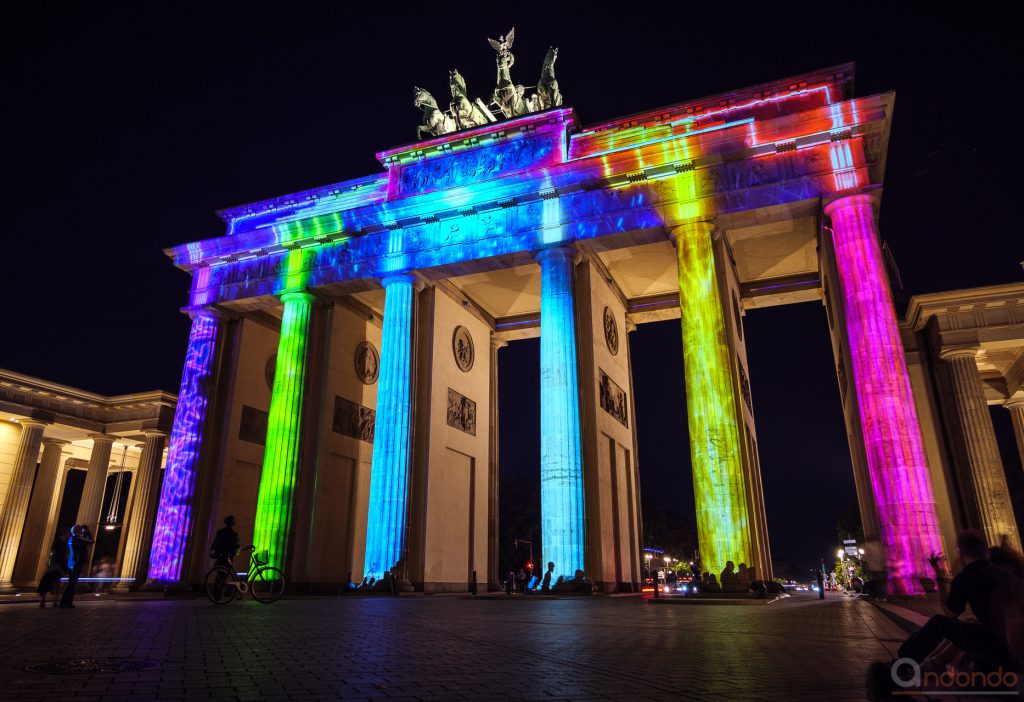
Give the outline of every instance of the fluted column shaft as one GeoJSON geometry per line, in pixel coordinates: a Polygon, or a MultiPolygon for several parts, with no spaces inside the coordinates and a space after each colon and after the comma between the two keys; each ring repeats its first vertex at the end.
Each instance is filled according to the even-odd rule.
{"type": "Polygon", "coordinates": [[[1021,463],[1024,467],[1024,399],[1019,401],[1011,402],[1004,405],[1010,413],[1018,450],[1020,454],[1021,463]]]}
{"type": "Polygon", "coordinates": [[[499,589],[501,580],[499,573],[499,490],[500,486],[499,473],[499,450],[498,351],[508,343],[492,336],[490,348],[489,416],[488,510],[488,571],[487,576],[488,584],[491,589],[499,589]]]}
{"type": "Polygon", "coordinates": [[[762,562],[755,556],[745,474],[731,353],[728,346],[724,315],[715,264],[713,240],[714,226],[706,221],[678,226],[673,233],[676,248],[689,434],[700,557],[705,572],[719,573],[729,561],[749,564],[762,562]]]}
{"type": "Polygon", "coordinates": [[[121,570],[121,577],[145,580],[159,496],[159,474],[166,435],[162,432],[147,431],[135,475],[134,495],[126,528],[126,541],[121,570]]]}
{"type": "Polygon", "coordinates": [[[213,310],[199,310],[194,313],[175,413],[149,559],[148,579],[158,583],[174,583],[180,580],[187,541],[192,531],[194,493],[202,443],[207,430],[206,414],[211,398],[218,338],[221,332],[222,322],[213,310]]]}
{"type": "Polygon", "coordinates": [[[384,278],[385,295],[374,445],[372,459],[364,576],[378,578],[406,555],[409,472],[411,452],[411,340],[414,293],[412,276],[397,275],[384,278]]]}
{"type": "Polygon", "coordinates": [[[831,232],[853,372],[853,381],[868,467],[890,573],[889,585],[895,592],[913,594],[922,592],[919,578],[933,574],[927,560],[931,554],[942,552],[936,505],[917,412],[875,222],[871,195],[859,194],[836,199],[824,209],[831,222],[831,232]]]}
{"type": "Polygon", "coordinates": [[[110,463],[110,459],[114,436],[99,434],[95,434],[90,437],[93,441],[85,483],[75,523],[88,525],[95,538],[97,531],[110,463]]]}
{"type": "Polygon", "coordinates": [[[535,255],[541,269],[541,328],[540,361],[541,398],[540,419],[541,443],[542,572],[547,572],[547,562],[555,563],[554,577],[561,575],[572,578],[576,570],[585,570],[585,553],[584,492],[574,298],[574,249],[565,245],[541,250],[535,255]]]}
{"type": "Polygon", "coordinates": [[[23,530],[38,459],[45,423],[34,420],[21,420],[22,430],[14,462],[11,481],[0,519],[0,584],[7,584],[11,582],[15,563],[23,530]]]}
{"type": "Polygon", "coordinates": [[[267,550],[269,565],[284,569],[293,517],[295,484],[297,479],[300,448],[302,411],[306,378],[308,336],[314,296],[306,292],[289,292],[280,296],[284,306],[268,422],[268,427],[255,521],[253,542],[258,551],[267,550]]]}
{"type": "Polygon", "coordinates": [[[40,464],[28,508],[20,546],[13,573],[13,580],[16,585],[25,586],[35,583],[38,578],[43,555],[48,552],[50,541],[54,535],[48,533],[47,529],[54,502],[63,448],[70,442],[43,437],[42,441],[43,449],[40,464]]]}
{"type": "Polygon", "coordinates": [[[941,350],[940,357],[946,362],[953,385],[956,412],[961,429],[965,452],[969,463],[969,478],[973,493],[979,525],[991,545],[999,544],[1004,537],[1008,539],[1010,546],[1020,552],[1021,545],[998,446],[976,361],[976,350],[972,348],[953,348],[941,350]]]}

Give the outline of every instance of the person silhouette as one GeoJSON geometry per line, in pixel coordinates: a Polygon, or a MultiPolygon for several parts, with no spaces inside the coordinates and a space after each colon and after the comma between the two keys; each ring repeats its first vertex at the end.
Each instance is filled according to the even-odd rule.
{"type": "Polygon", "coordinates": [[[59,604],[59,608],[75,608],[73,602],[79,578],[89,559],[89,548],[94,541],[87,525],[75,525],[71,531],[71,535],[68,541],[68,559],[69,579],[59,604]]]}
{"type": "Polygon", "coordinates": [[[553,573],[556,565],[552,562],[548,562],[547,567],[548,568],[544,575],[541,588],[542,592],[548,592],[551,590],[553,573]]]}

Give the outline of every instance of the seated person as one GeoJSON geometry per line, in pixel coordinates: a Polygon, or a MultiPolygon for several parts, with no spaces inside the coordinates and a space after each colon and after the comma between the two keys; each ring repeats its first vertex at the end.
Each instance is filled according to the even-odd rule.
{"type": "MultiPolygon", "coordinates": [[[[940,587],[940,600],[944,601],[945,615],[936,614],[917,632],[913,634],[899,647],[898,656],[917,661],[925,671],[935,666],[924,661],[946,640],[963,651],[981,670],[993,670],[1000,666],[1014,667],[1006,637],[1005,619],[1009,604],[1019,598],[1021,584],[1007,571],[989,561],[985,537],[978,531],[968,530],[959,535],[956,546],[964,567],[945,591],[948,580],[940,556],[933,557],[932,562],[940,587]],[[969,603],[977,622],[960,619],[969,603]]],[[[876,697],[880,696],[893,684],[890,674],[891,664],[876,663],[871,666],[869,680],[876,697]]]]}

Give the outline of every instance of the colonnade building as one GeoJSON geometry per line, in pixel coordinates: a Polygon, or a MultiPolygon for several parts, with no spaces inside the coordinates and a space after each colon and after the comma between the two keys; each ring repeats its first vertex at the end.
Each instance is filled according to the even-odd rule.
{"type": "MultiPolygon", "coordinates": [[[[730,560],[771,578],[771,557],[743,323],[751,309],[800,302],[824,304],[866,537],[883,544],[893,590],[919,593],[930,553],[952,553],[955,531],[972,525],[1019,548],[1018,530],[987,407],[995,403],[1010,407],[1021,442],[1024,391],[1024,283],[915,297],[905,322],[898,321],[883,260],[877,221],[894,94],[854,97],[852,64],[587,126],[568,108],[556,108],[381,152],[382,173],[221,211],[226,235],[168,249],[173,263],[191,275],[191,329],[159,496],[152,495],[155,521],[138,531],[148,542],[145,572],[130,570],[138,585],[179,587],[200,582],[208,566],[207,548],[224,514],[236,514],[243,542],[256,544],[297,588],[335,593],[340,583],[393,570],[405,587],[430,592],[467,590],[473,578],[497,583],[498,491],[497,373],[501,347],[540,336],[540,377],[521,381],[540,384],[540,436],[513,439],[539,442],[542,519],[541,561],[568,578],[581,569],[604,591],[633,591],[641,581],[640,468],[632,371],[629,333],[643,322],[680,319],[684,375],[664,382],[686,383],[689,447],[671,435],[657,450],[691,454],[702,567],[716,573],[730,560]]],[[[35,455],[28,424],[21,423],[23,451],[35,455]]]]}

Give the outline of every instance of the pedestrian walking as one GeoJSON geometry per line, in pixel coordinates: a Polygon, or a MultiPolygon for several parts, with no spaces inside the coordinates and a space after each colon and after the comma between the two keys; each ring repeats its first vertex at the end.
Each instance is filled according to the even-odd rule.
{"type": "Polygon", "coordinates": [[[60,601],[59,608],[75,608],[73,601],[79,578],[89,558],[89,549],[94,541],[87,525],[77,525],[72,528],[70,537],[68,541],[68,559],[67,564],[69,572],[68,582],[60,601]]]}
{"type": "Polygon", "coordinates": [[[66,568],[68,557],[68,540],[70,536],[70,530],[65,527],[59,530],[49,552],[46,569],[36,589],[40,597],[40,608],[46,608],[46,599],[48,594],[54,594],[53,607],[58,605],[57,594],[61,578],[68,574],[66,568]]]}

